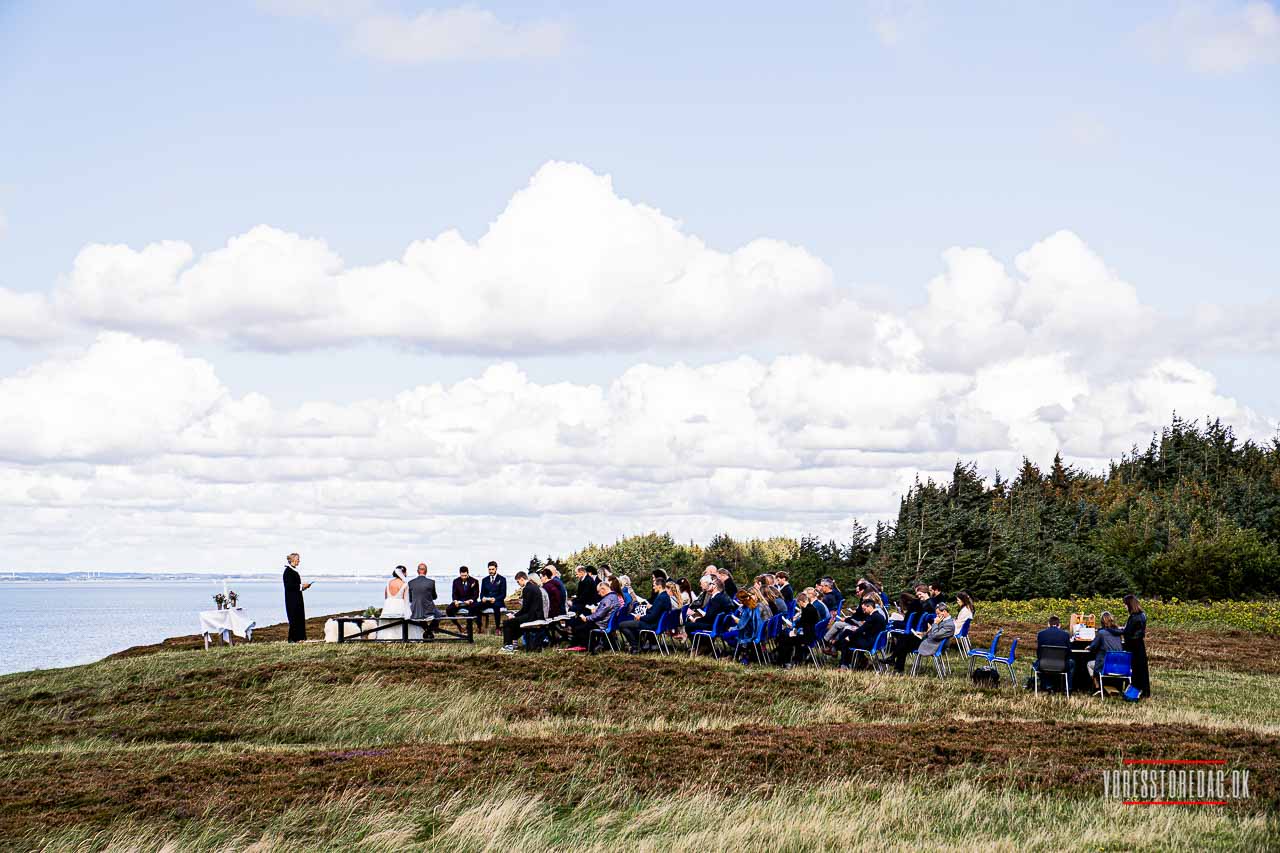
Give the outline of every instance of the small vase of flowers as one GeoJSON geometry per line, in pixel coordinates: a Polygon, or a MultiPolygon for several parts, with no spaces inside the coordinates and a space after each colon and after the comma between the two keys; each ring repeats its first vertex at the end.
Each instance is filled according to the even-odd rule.
{"type": "Polygon", "coordinates": [[[212,596],[218,610],[226,609],[227,599],[222,593],[218,593],[212,596]]]}

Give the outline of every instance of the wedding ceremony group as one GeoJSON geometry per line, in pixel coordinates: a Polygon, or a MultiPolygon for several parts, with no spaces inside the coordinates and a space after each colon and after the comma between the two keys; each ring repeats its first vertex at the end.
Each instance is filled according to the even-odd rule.
{"type": "MultiPolygon", "coordinates": [[[[708,564],[694,589],[687,578],[672,579],[662,568],[652,570],[648,598],[635,589],[628,574],[615,574],[609,566],[576,565],[569,588],[555,563],[515,574],[512,592],[496,561],[490,560],[483,579],[472,577],[467,566],[459,567],[446,607],[437,607],[439,594],[424,562],[411,580],[405,566],[396,566],[384,588],[384,604],[375,617],[359,620],[360,630],[348,638],[342,632],[342,618],[327,620],[325,640],[431,641],[445,624],[484,627],[486,618],[503,640],[502,653],[551,649],[591,654],[598,650],[669,655],[677,642],[694,655],[722,656],[742,664],[775,665],[788,670],[803,662],[819,668],[825,656],[838,659],[837,670],[866,669],[904,674],[909,657],[913,675],[927,659],[940,679],[950,673],[947,651],[962,659],[975,684],[999,684],[998,664],[1017,683],[1017,637],[1010,639],[1007,655],[1000,655],[1000,631],[987,649],[973,647],[968,638],[978,609],[969,591],[958,591],[951,605],[938,582],[917,585],[893,598],[871,579],[859,578],[848,600],[833,577],[823,577],[797,592],[787,571],[765,572],[740,586],[728,570],[708,564]]],[[[1088,677],[1091,692],[1104,696],[1104,681],[1118,682],[1123,691],[1114,691],[1134,702],[1152,695],[1146,645],[1147,617],[1136,595],[1124,595],[1125,620],[1121,626],[1112,613],[1072,614],[1068,633],[1055,613],[1037,634],[1029,681],[1033,689],[1070,691],[1088,677]]],[[[290,642],[306,640],[306,621],[298,553],[291,553],[283,573],[290,642]]]]}

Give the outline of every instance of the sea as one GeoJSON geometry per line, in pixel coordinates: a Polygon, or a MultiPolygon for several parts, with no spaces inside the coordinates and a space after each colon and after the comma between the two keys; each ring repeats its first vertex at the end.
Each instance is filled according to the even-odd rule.
{"type": "MultiPolygon", "coordinates": [[[[222,577],[188,578],[176,579],[150,578],[122,579],[55,579],[0,581],[0,606],[5,617],[0,623],[0,674],[87,664],[126,648],[199,632],[199,611],[214,609],[213,595],[223,591],[222,577]]],[[[314,585],[304,594],[308,616],[361,611],[370,606],[381,607],[385,578],[328,578],[304,577],[314,585]]],[[[259,627],[285,622],[282,581],[277,578],[229,579],[226,585],[237,593],[240,607],[259,627]]],[[[452,576],[435,576],[441,604],[449,602],[452,576]]]]}

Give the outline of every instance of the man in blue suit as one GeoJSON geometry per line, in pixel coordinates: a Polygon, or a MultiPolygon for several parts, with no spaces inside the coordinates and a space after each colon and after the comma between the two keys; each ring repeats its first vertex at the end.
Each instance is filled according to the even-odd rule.
{"type": "Polygon", "coordinates": [[[638,653],[640,649],[639,635],[642,630],[652,631],[656,632],[663,615],[673,609],[672,602],[664,587],[662,579],[655,575],[652,582],[655,595],[650,605],[644,614],[638,618],[624,621],[618,624],[618,629],[626,639],[632,653],[638,653]]]}
{"type": "MultiPolygon", "coordinates": [[[[1060,619],[1056,614],[1048,619],[1048,627],[1037,633],[1037,657],[1031,666],[1038,671],[1039,667],[1040,650],[1047,646],[1060,646],[1070,649],[1071,639],[1069,633],[1060,627],[1060,619]]],[[[1067,677],[1073,686],[1074,661],[1068,652],[1067,659],[1067,677]]]]}
{"type": "Polygon", "coordinates": [[[481,581],[479,598],[472,612],[479,617],[482,625],[484,613],[493,612],[496,634],[501,628],[502,617],[501,612],[507,596],[507,582],[505,577],[499,574],[497,561],[490,560],[488,564],[488,576],[481,581]]]}

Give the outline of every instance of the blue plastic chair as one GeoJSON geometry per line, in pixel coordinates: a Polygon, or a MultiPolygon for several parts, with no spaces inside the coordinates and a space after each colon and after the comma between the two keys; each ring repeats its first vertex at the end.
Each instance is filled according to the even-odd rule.
{"type": "Polygon", "coordinates": [[[852,649],[851,662],[856,662],[859,655],[867,656],[869,664],[878,672],[883,671],[885,661],[883,656],[888,643],[889,631],[884,629],[876,637],[870,650],[859,648],[852,649]]]}
{"type": "Polygon", "coordinates": [[[722,613],[715,617],[710,630],[698,631],[693,632],[689,637],[691,657],[696,653],[699,639],[706,639],[714,656],[718,658],[719,656],[715,646],[715,639],[724,637],[724,631],[723,627],[728,615],[722,613]]]}
{"type": "Polygon", "coordinates": [[[964,623],[961,629],[955,636],[955,644],[953,648],[959,651],[962,656],[966,656],[971,649],[968,637],[970,628],[973,622],[972,617],[964,623]]]}
{"type": "Polygon", "coordinates": [[[612,637],[616,630],[619,623],[626,620],[629,616],[625,607],[620,607],[611,615],[605,628],[596,627],[591,630],[589,637],[588,647],[591,648],[592,644],[590,640],[596,634],[602,634],[607,645],[610,651],[615,651],[612,637]]]}
{"type": "Polygon", "coordinates": [[[788,602],[786,603],[787,609],[786,618],[789,620],[794,620],[796,609],[796,601],[794,597],[788,602]]]}
{"type": "Polygon", "coordinates": [[[743,637],[739,634],[734,651],[735,660],[739,659],[738,655],[744,648],[748,651],[754,651],[757,662],[763,664],[763,656],[762,649],[765,639],[768,626],[776,617],[771,617],[767,620],[763,619],[758,620],[753,631],[749,637],[743,637]]]}
{"type": "Polygon", "coordinates": [[[663,655],[667,653],[663,648],[663,643],[661,639],[663,635],[672,630],[672,621],[679,618],[679,611],[669,610],[660,615],[658,622],[654,629],[641,629],[637,636],[638,641],[643,645],[643,638],[648,635],[653,637],[654,644],[663,655]]]}
{"type": "Polygon", "coordinates": [[[972,648],[967,656],[967,663],[970,674],[972,674],[974,660],[975,658],[984,660],[989,664],[993,663],[1002,633],[1002,629],[998,629],[993,639],[989,650],[973,650],[972,648]]]}
{"type": "MultiPolygon", "coordinates": [[[[946,661],[944,655],[952,637],[949,637],[944,639],[936,650],[928,657],[932,659],[939,678],[943,678],[948,671],[946,661]]],[[[918,650],[911,652],[915,659],[911,671],[912,675],[916,675],[920,664],[921,656],[918,650]]]]}
{"type": "Polygon", "coordinates": [[[777,637],[781,634],[783,622],[785,614],[778,613],[766,620],[762,642],[770,654],[776,654],[777,637]]]}
{"type": "Polygon", "coordinates": [[[993,666],[1004,664],[1009,672],[1010,682],[1016,685],[1016,674],[1014,670],[1014,665],[1016,650],[1019,638],[1015,637],[1011,643],[1009,655],[1006,657],[1000,657],[993,654],[990,659],[993,666]]]}
{"type": "Polygon", "coordinates": [[[833,617],[829,616],[816,623],[813,636],[808,641],[806,645],[810,660],[816,668],[821,668],[821,661],[816,650],[818,646],[822,641],[826,631],[833,617]]]}
{"type": "Polygon", "coordinates": [[[923,613],[916,613],[907,617],[904,625],[900,628],[889,629],[889,634],[906,634],[916,630],[923,613]]]}
{"type": "Polygon", "coordinates": [[[1126,688],[1132,684],[1132,657],[1130,652],[1118,651],[1109,651],[1104,656],[1101,673],[1097,673],[1099,681],[1099,689],[1095,695],[1105,699],[1105,693],[1102,687],[1104,678],[1123,679],[1126,683],[1126,688]]]}

